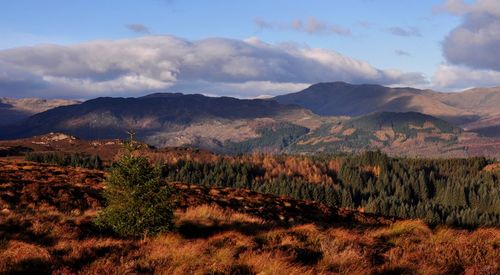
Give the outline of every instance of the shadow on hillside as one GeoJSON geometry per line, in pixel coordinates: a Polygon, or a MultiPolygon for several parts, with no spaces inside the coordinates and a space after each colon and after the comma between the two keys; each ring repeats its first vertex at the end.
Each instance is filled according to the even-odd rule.
{"type": "MultiPolygon", "coordinates": [[[[113,257],[117,256],[115,252],[119,251],[118,255],[125,255],[131,251],[136,250],[138,246],[131,244],[114,244],[104,245],[95,243],[97,244],[92,247],[77,248],[78,252],[76,254],[77,256],[65,259],[62,259],[61,263],[64,266],[70,267],[76,273],[84,267],[98,260],[109,256],[111,261],[118,260],[113,257]]],[[[66,251],[61,251],[59,256],[63,256],[66,251]]]]}
{"type": "MultiPolygon", "coordinates": [[[[58,240],[50,236],[49,233],[43,232],[37,232],[32,229],[32,223],[29,221],[15,221],[11,219],[0,221],[0,240],[15,240],[42,246],[47,247],[54,245],[58,240]]],[[[2,249],[1,245],[2,243],[0,241],[0,249],[2,249]]]]}
{"type": "Polygon", "coordinates": [[[388,225],[371,223],[361,223],[357,220],[344,217],[340,217],[329,219],[326,216],[324,220],[304,220],[289,222],[278,219],[269,219],[269,215],[261,212],[241,211],[241,209],[231,209],[237,211],[265,220],[267,223],[262,224],[251,222],[234,221],[229,223],[221,223],[215,222],[208,224],[204,222],[190,221],[183,221],[177,226],[177,230],[185,239],[197,239],[208,238],[214,235],[225,232],[234,231],[247,236],[253,236],[270,231],[274,229],[288,229],[292,227],[308,224],[313,224],[321,230],[331,228],[341,228],[349,230],[372,230],[382,228],[388,225]]]}
{"type": "MultiPolygon", "coordinates": [[[[314,224],[319,227],[323,228],[330,227],[340,227],[348,229],[373,229],[382,227],[395,221],[394,218],[378,216],[374,214],[364,213],[353,210],[349,210],[330,207],[313,202],[301,201],[283,197],[260,193],[244,189],[230,188],[210,188],[197,185],[190,185],[175,183],[174,187],[178,188],[181,192],[178,208],[183,210],[200,205],[208,205],[212,204],[222,208],[257,217],[270,223],[272,227],[278,227],[285,228],[297,225],[306,224],[314,224]]],[[[201,236],[213,234],[205,232],[206,229],[209,232],[214,231],[219,232],[225,228],[215,227],[204,228],[208,225],[199,225],[187,224],[182,226],[180,230],[188,232],[187,235],[196,235],[191,232],[199,232],[201,236]]],[[[227,227],[232,228],[243,233],[247,232],[258,231],[253,224],[248,225],[236,224],[227,227]]]]}
{"type": "Polygon", "coordinates": [[[29,258],[18,262],[10,266],[8,272],[2,274],[52,274],[51,265],[49,261],[44,260],[40,258],[29,258]]]}
{"type": "Polygon", "coordinates": [[[254,235],[271,230],[271,229],[279,227],[277,224],[259,224],[248,222],[234,222],[227,224],[218,224],[208,225],[191,221],[184,221],[177,227],[177,231],[185,238],[188,239],[207,238],[219,233],[230,231],[235,231],[240,233],[244,235],[250,236],[254,235]]]}

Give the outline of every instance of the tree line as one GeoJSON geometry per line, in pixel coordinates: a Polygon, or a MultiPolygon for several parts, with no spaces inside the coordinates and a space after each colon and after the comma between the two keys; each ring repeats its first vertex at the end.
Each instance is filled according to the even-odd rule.
{"type": "MultiPolygon", "coordinates": [[[[169,181],[175,181],[214,187],[246,188],[257,192],[287,196],[297,199],[317,201],[330,206],[358,209],[367,212],[407,219],[421,219],[432,225],[444,224],[461,227],[500,226],[500,171],[483,171],[484,167],[494,162],[483,157],[456,159],[428,159],[392,158],[378,151],[353,155],[321,155],[305,156],[258,154],[244,154],[236,156],[221,156],[213,155],[197,158],[195,154],[165,154],[163,159],[159,159],[162,177],[169,181]]],[[[65,166],[75,166],[94,169],[103,169],[103,164],[98,155],[68,154],[56,152],[33,152],[26,155],[26,160],[65,166]]]]}
{"type": "Polygon", "coordinates": [[[98,155],[90,155],[75,153],[70,154],[58,152],[31,152],[26,154],[25,158],[27,161],[31,161],[41,163],[45,163],[57,165],[62,166],[67,166],[80,167],[90,169],[103,169],[103,163],[98,155]]]}
{"type": "Polygon", "coordinates": [[[221,157],[214,161],[201,162],[187,159],[183,159],[163,164],[162,174],[168,180],[199,184],[206,186],[245,188],[260,192],[288,196],[298,199],[318,201],[331,206],[359,209],[368,212],[408,219],[422,219],[432,225],[445,224],[453,226],[468,227],[500,225],[500,172],[482,172],[482,169],[493,161],[481,157],[462,159],[426,159],[392,158],[380,152],[366,152],[359,155],[333,156],[291,156],[243,155],[236,157],[221,157]]]}

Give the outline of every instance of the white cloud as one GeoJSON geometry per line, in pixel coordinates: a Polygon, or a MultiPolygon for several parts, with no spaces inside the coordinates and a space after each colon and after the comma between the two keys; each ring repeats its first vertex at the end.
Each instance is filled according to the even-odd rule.
{"type": "Polygon", "coordinates": [[[443,48],[446,59],[453,64],[461,64],[480,69],[491,69],[500,71],[500,56],[498,53],[500,46],[500,16],[496,16],[488,13],[470,13],[465,16],[464,23],[452,31],[445,40],[443,44],[443,48]]]}
{"type": "Polygon", "coordinates": [[[460,0],[447,0],[440,9],[446,11],[463,16],[463,22],[457,27],[451,31],[444,41],[443,46],[444,55],[448,62],[458,65],[465,65],[472,68],[481,69],[488,69],[500,71],[500,56],[497,51],[500,47],[500,1],[496,0],[477,0],[470,5],[460,0]]]}
{"type": "Polygon", "coordinates": [[[300,83],[261,81],[248,81],[239,83],[213,82],[209,82],[201,80],[195,81],[180,81],[174,85],[171,89],[175,91],[186,93],[189,91],[196,91],[201,94],[213,96],[218,95],[245,98],[253,98],[265,96],[276,96],[284,93],[300,91],[310,86],[310,83],[300,83]]]}
{"type": "Polygon", "coordinates": [[[68,46],[46,45],[18,48],[0,51],[0,96],[16,95],[50,97],[92,97],[102,95],[132,95],[143,94],[153,91],[176,90],[190,87],[182,92],[204,92],[207,88],[214,89],[211,93],[247,97],[253,97],[264,94],[272,94],[296,91],[311,83],[340,80],[355,83],[376,83],[388,85],[411,85],[427,82],[421,74],[378,69],[365,62],[351,58],[330,50],[295,46],[288,44],[278,45],[268,44],[253,37],[243,41],[239,40],[216,38],[192,41],[170,36],[148,36],[134,39],[95,41],[68,46]]]}
{"type": "Polygon", "coordinates": [[[275,96],[287,92],[294,91],[298,91],[302,90],[306,88],[311,85],[308,83],[279,83],[268,81],[249,81],[242,83],[235,83],[221,84],[221,90],[233,90],[239,91],[238,93],[246,97],[257,97],[261,98],[265,96],[275,96]]]}
{"type": "Polygon", "coordinates": [[[479,87],[500,86],[500,72],[491,70],[476,70],[461,66],[445,65],[440,65],[433,77],[432,82],[436,88],[445,89],[461,89],[475,87],[479,87]]]}
{"type": "Polygon", "coordinates": [[[468,3],[463,0],[446,0],[442,5],[438,6],[436,10],[442,12],[447,12],[458,15],[461,15],[474,12],[488,12],[493,14],[500,15],[500,2],[497,0],[476,0],[472,3],[468,3]]]}
{"type": "Polygon", "coordinates": [[[478,0],[471,2],[466,2],[462,0],[446,0],[444,3],[436,8],[437,11],[450,13],[462,17],[462,23],[451,31],[443,41],[443,54],[447,62],[439,66],[433,77],[432,82],[435,87],[450,89],[462,89],[471,87],[486,86],[496,86],[500,85],[500,55],[497,54],[500,46],[500,1],[496,0],[478,0]]]}

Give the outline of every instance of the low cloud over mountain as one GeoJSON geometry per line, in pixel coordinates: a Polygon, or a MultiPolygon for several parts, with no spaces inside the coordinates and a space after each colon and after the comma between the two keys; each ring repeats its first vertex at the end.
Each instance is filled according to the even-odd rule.
{"type": "Polygon", "coordinates": [[[425,83],[425,78],[420,73],[406,73],[395,70],[384,70],[376,68],[364,61],[353,59],[331,50],[303,47],[286,44],[273,45],[265,43],[255,38],[243,40],[215,38],[193,41],[171,36],[149,36],[134,39],[93,41],[69,46],[55,45],[41,45],[30,47],[23,47],[0,51],[0,95],[9,95],[15,90],[17,96],[62,97],[88,98],[103,95],[136,95],[157,90],[177,90],[187,87],[192,91],[242,97],[252,97],[264,94],[272,95],[302,89],[307,84],[335,79],[357,83],[369,82],[390,85],[416,85],[425,83]]]}

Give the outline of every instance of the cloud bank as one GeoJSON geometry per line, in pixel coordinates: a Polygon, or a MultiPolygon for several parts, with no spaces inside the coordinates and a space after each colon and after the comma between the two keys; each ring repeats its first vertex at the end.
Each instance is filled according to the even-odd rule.
{"type": "Polygon", "coordinates": [[[300,47],[287,44],[275,45],[265,43],[255,38],[244,40],[213,38],[196,41],[192,41],[171,36],[147,36],[132,39],[94,41],[69,46],[53,45],[44,45],[17,48],[0,51],[0,96],[11,96],[68,97],[89,98],[99,96],[133,96],[155,91],[168,91],[193,92],[244,97],[279,94],[299,90],[312,83],[341,80],[353,83],[377,83],[387,85],[417,85],[427,82],[420,73],[405,73],[395,70],[384,70],[376,68],[366,62],[348,57],[334,51],[316,48],[300,47]]]}
{"type": "Polygon", "coordinates": [[[447,0],[442,6],[438,7],[438,11],[447,12],[455,15],[462,16],[462,23],[450,32],[443,42],[443,55],[448,63],[439,67],[434,77],[436,84],[446,87],[477,86],[495,86],[500,85],[500,55],[498,54],[500,47],[500,1],[496,0],[477,0],[473,3],[469,4],[462,0],[447,0]]]}

